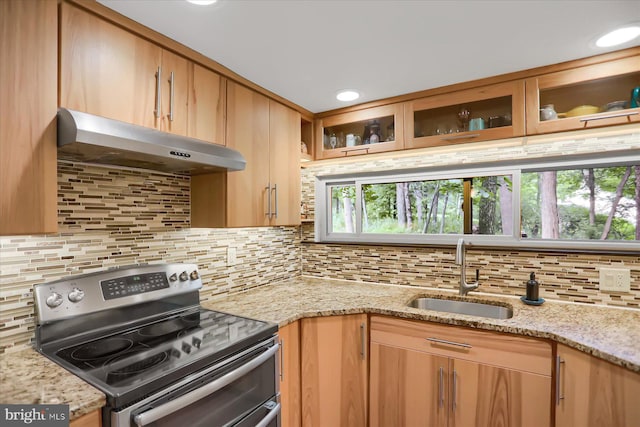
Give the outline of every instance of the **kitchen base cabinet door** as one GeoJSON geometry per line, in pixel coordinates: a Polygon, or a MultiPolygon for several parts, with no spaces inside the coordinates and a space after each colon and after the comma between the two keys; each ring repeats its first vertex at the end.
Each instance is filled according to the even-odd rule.
{"type": "Polygon", "coordinates": [[[479,427],[502,426],[543,427],[551,425],[551,377],[466,361],[452,359],[450,366],[450,382],[452,414],[449,427],[479,427]]]}
{"type": "Polygon", "coordinates": [[[69,427],[101,427],[102,424],[101,419],[101,410],[96,410],[80,417],[70,422],[69,427]]]}
{"type": "Polygon", "coordinates": [[[358,315],[336,316],[303,319],[301,333],[302,420],[302,425],[306,427],[365,427],[367,423],[367,341],[366,337],[367,327],[367,315],[358,315]]]}
{"type": "Polygon", "coordinates": [[[281,403],[281,427],[298,427],[301,425],[300,374],[300,342],[299,337],[300,329],[299,322],[295,322],[280,328],[278,332],[281,348],[280,347],[281,355],[280,391],[281,403]]]}
{"type": "Polygon", "coordinates": [[[372,342],[370,352],[370,427],[405,426],[447,426],[448,358],[372,342]]]}
{"type": "Polygon", "coordinates": [[[575,426],[588,427],[633,427],[640,426],[640,374],[612,364],[579,351],[558,344],[559,369],[556,373],[558,383],[556,389],[559,395],[556,399],[556,427],[571,427],[575,426]]]}

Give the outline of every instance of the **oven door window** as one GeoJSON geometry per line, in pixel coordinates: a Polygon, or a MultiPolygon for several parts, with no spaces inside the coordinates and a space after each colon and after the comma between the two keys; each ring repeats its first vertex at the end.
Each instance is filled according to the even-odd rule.
{"type": "Polygon", "coordinates": [[[243,421],[254,414],[262,414],[264,418],[275,412],[275,403],[276,389],[276,345],[268,349],[250,354],[220,369],[189,382],[182,387],[141,406],[131,413],[131,426],[173,427],[178,426],[200,427],[244,425],[243,421]],[[256,366],[248,370],[251,365],[256,366]]]}

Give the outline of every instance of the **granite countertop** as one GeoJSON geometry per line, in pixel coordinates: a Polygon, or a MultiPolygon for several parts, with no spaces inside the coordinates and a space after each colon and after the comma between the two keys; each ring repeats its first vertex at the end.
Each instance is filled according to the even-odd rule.
{"type": "MultiPolygon", "coordinates": [[[[296,320],[307,317],[364,313],[387,315],[510,333],[553,340],[640,373],[640,310],[614,308],[550,301],[540,306],[529,306],[522,303],[518,297],[492,295],[473,292],[464,300],[482,301],[513,307],[513,318],[504,320],[493,319],[410,308],[406,304],[418,296],[437,296],[449,299],[461,299],[455,292],[436,289],[344,281],[305,277],[297,277],[286,281],[264,286],[203,303],[203,307],[272,322],[284,326],[296,320]]],[[[17,403],[24,404],[53,403],[69,404],[72,420],[105,405],[105,396],[99,391],[35,351],[30,349],[14,353],[5,354],[0,357],[0,403],[17,403]]]]}
{"type": "Polygon", "coordinates": [[[449,299],[461,299],[456,292],[434,289],[404,286],[365,283],[306,277],[298,277],[287,281],[260,287],[228,296],[223,299],[202,303],[208,308],[276,323],[282,326],[304,317],[364,313],[388,315],[409,319],[423,320],[541,338],[550,339],[640,373],[640,310],[576,304],[548,300],[541,306],[527,306],[517,297],[472,292],[463,299],[509,306],[513,307],[513,318],[502,320],[439,312],[408,307],[407,303],[418,296],[437,296],[449,299]]]}
{"type": "Polygon", "coordinates": [[[1,355],[0,360],[0,403],[7,404],[69,404],[70,420],[73,420],[104,406],[106,402],[105,395],[95,388],[32,349],[1,355]]]}

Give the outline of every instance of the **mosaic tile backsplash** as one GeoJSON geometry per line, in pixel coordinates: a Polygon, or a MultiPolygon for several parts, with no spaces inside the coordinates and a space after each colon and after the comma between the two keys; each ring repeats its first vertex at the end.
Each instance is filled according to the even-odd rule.
{"type": "MultiPolygon", "coordinates": [[[[0,353],[22,349],[32,343],[35,326],[32,285],[109,267],[140,263],[177,262],[194,262],[198,264],[205,285],[200,298],[207,300],[302,274],[313,276],[374,282],[456,289],[459,269],[453,264],[453,249],[443,248],[318,244],[313,244],[313,223],[306,223],[301,227],[275,227],[232,229],[191,229],[189,221],[190,179],[186,177],[133,170],[115,169],[58,162],[59,233],[45,236],[0,236],[0,353]],[[234,266],[226,266],[226,249],[230,246],[236,247],[238,263],[234,266]]],[[[529,271],[535,271],[542,286],[541,296],[545,298],[640,308],[640,255],[615,255],[530,252],[511,250],[470,250],[468,254],[469,269],[480,268],[481,291],[522,296],[529,271]],[[600,292],[598,288],[599,266],[623,266],[631,270],[631,292],[622,294],[600,292]]],[[[302,171],[302,199],[312,217],[314,213],[314,180],[316,175],[473,162],[515,158],[597,152],[603,150],[640,149],[640,127],[634,126],[628,135],[545,142],[520,139],[437,148],[412,156],[410,152],[399,153],[397,157],[371,160],[363,156],[348,163],[330,161],[313,164],[302,171]]]]}
{"type": "Polygon", "coordinates": [[[132,170],[120,170],[59,162],[58,171],[59,232],[53,235],[39,236],[0,236],[0,352],[19,350],[31,344],[34,334],[34,304],[32,290],[34,284],[56,280],[70,275],[86,273],[110,267],[141,263],[190,262],[198,264],[204,285],[201,295],[202,301],[217,298],[223,295],[300,275],[300,256],[299,233],[298,227],[274,227],[230,229],[189,229],[190,178],[185,176],[157,174],[132,170]],[[226,266],[226,251],[229,246],[237,249],[237,265],[226,266]]]}
{"type": "MultiPolygon", "coordinates": [[[[480,269],[480,291],[513,295],[524,295],[529,274],[534,270],[541,285],[541,297],[577,302],[640,308],[640,254],[626,255],[579,254],[506,250],[479,250],[471,248],[467,250],[468,274],[473,276],[475,268],[480,269]],[[631,275],[631,293],[600,292],[598,288],[600,266],[629,268],[631,275]]],[[[352,159],[347,163],[343,160],[313,163],[302,170],[302,201],[307,204],[310,214],[314,216],[315,176],[448,165],[458,165],[512,159],[526,159],[621,150],[640,150],[640,126],[624,126],[624,132],[611,135],[581,137],[579,133],[553,139],[549,137],[517,138],[507,140],[468,144],[421,150],[412,156],[410,151],[394,153],[393,157],[360,157],[352,159]]],[[[454,249],[442,248],[325,244],[313,243],[313,224],[302,224],[302,270],[304,275],[371,282],[458,289],[459,267],[454,264],[454,249]]]]}

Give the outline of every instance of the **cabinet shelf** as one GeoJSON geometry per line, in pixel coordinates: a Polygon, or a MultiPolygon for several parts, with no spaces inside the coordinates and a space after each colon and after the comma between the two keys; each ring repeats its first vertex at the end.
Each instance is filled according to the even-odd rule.
{"type": "Polygon", "coordinates": [[[408,119],[406,125],[407,140],[405,146],[411,148],[438,146],[520,136],[524,134],[524,81],[517,81],[423,98],[407,102],[405,106],[405,115],[408,119]],[[466,112],[466,121],[463,114],[466,112]]]}
{"type": "Polygon", "coordinates": [[[334,158],[396,150],[402,148],[403,142],[402,104],[392,104],[386,106],[378,107],[327,117],[316,122],[316,159],[334,158]]]}
{"type": "Polygon", "coordinates": [[[622,124],[640,121],[640,108],[631,108],[631,94],[634,88],[640,86],[640,56],[634,56],[613,61],[534,77],[526,80],[527,118],[527,134],[538,134],[622,124]],[[541,116],[541,107],[551,105],[559,117],[545,120],[541,116]],[[617,101],[621,104],[612,108],[611,103],[617,101]]]}

